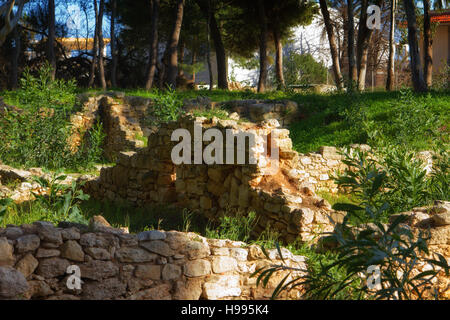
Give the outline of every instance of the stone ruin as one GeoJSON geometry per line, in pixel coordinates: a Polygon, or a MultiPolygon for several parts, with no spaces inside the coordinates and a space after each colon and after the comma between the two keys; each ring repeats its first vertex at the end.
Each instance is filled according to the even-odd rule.
{"type": "MultiPolygon", "coordinates": [[[[120,151],[133,151],[143,147],[144,143],[140,138],[149,136],[156,128],[151,128],[148,119],[154,118],[153,109],[153,99],[134,96],[127,96],[122,92],[108,92],[100,94],[88,93],[79,95],[77,99],[81,109],[70,117],[73,127],[72,134],[68,142],[73,151],[79,147],[87,131],[92,128],[96,121],[100,121],[106,134],[106,140],[104,146],[104,156],[111,161],[115,161],[120,151]]],[[[260,100],[241,100],[222,102],[213,102],[208,98],[197,97],[199,98],[184,101],[183,110],[188,111],[195,109],[211,109],[220,108],[234,112],[240,116],[255,122],[271,119],[276,119],[285,127],[298,117],[298,107],[295,102],[287,100],[276,101],[260,100]]]]}
{"type": "MultiPolygon", "coordinates": [[[[131,152],[121,152],[114,167],[102,168],[99,177],[86,181],[84,187],[85,191],[95,198],[130,202],[139,206],[147,204],[166,203],[175,203],[179,206],[201,211],[206,217],[213,220],[222,215],[240,212],[245,214],[254,211],[258,218],[258,223],[254,231],[256,236],[267,230],[278,232],[284,242],[291,242],[298,238],[304,241],[311,240],[322,232],[333,230],[334,221],[339,221],[343,215],[332,210],[324,200],[316,196],[309,183],[297,178],[302,169],[299,165],[299,154],[293,151],[288,129],[281,129],[275,119],[256,124],[231,120],[210,119],[187,116],[178,121],[162,124],[160,128],[148,137],[148,147],[131,152]],[[252,135],[256,141],[262,142],[264,136],[277,136],[273,141],[279,148],[279,166],[274,174],[264,175],[264,171],[268,165],[268,155],[263,153],[255,153],[256,164],[237,164],[236,158],[234,164],[209,165],[203,162],[199,164],[173,164],[171,156],[172,150],[179,141],[171,141],[172,132],[177,129],[187,129],[194,138],[194,124],[201,125],[202,135],[209,129],[214,128],[219,130],[225,138],[227,129],[252,135]]],[[[248,160],[251,154],[247,148],[245,154],[248,160]]],[[[261,145],[256,145],[255,149],[261,150],[261,145]]],[[[234,153],[238,152],[236,143],[234,153]]],[[[204,147],[210,143],[203,142],[204,147]]]]}
{"type": "MultiPolygon", "coordinates": [[[[315,240],[323,231],[333,231],[334,223],[342,220],[342,213],[333,211],[325,201],[315,195],[314,191],[323,187],[332,192],[338,191],[330,178],[330,171],[344,169],[338,149],[324,146],[317,152],[302,154],[293,151],[288,130],[282,128],[277,121],[266,119],[258,123],[249,123],[236,120],[226,120],[185,117],[176,122],[164,124],[156,130],[150,130],[142,120],[151,105],[151,100],[112,93],[98,96],[87,96],[80,112],[71,118],[78,129],[73,131],[72,142],[75,148],[84,133],[100,118],[107,134],[106,151],[111,159],[117,158],[116,166],[102,169],[99,177],[86,181],[85,190],[95,198],[131,202],[137,205],[170,203],[200,211],[213,220],[223,214],[257,212],[258,223],[254,231],[254,237],[266,230],[277,231],[285,242],[315,240]],[[189,164],[174,165],[171,158],[171,150],[178,142],[170,139],[173,130],[183,128],[189,130],[192,136],[194,123],[202,123],[202,133],[213,127],[223,132],[227,129],[254,134],[257,141],[263,136],[276,136],[276,143],[280,149],[280,167],[275,175],[263,175],[266,154],[260,153],[256,164],[227,164],[223,165],[189,164]],[[148,147],[144,148],[137,135],[148,136],[148,147]]],[[[135,235],[109,227],[85,226],[64,223],[57,228],[45,222],[36,222],[31,225],[9,226],[0,230],[0,298],[47,299],[261,299],[270,297],[273,290],[285,274],[277,272],[267,288],[256,287],[254,278],[248,278],[254,270],[272,263],[263,256],[260,247],[228,240],[206,239],[196,234],[171,231],[148,231],[135,235]],[[75,264],[81,268],[83,291],[67,289],[67,266],[75,264]]],[[[406,214],[410,217],[407,222],[414,232],[428,231],[430,251],[442,253],[450,264],[450,207],[448,202],[437,202],[431,207],[414,209],[406,214]]],[[[31,189],[30,176],[44,174],[37,169],[26,171],[3,166],[0,170],[0,181],[20,178],[22,188],[31,189]]],[[[442,274],[432,281],[438,287],[440,297],[450,299],[450,279],[442,274]]],[[[305,258],[282,249],[288,265],[306,269],[305,258]]],[[[300,288],[281,297],[298,300],[305,288],[300,288]]],[[[430,270],[431,265],[423,261],[414,273],[430,270]]],[[[246,118],[252,117],[244,108],[231,109],[246,118]]],[[[276,250],[270,250],[269,255],[275,264],[280,263],[276,250]]],[[[420,154],[429,168],[432,164],[430,154],[420,154]]]]}
{"type": "Polygon", "coordinates": [[[297,103],[290,100],[265,100],[259,99],[237,100],[233,100],[222,102],[214,102],[206,97],[199,97],[189,100],[185,99],[183,108],[187,111],[191,111],[197,109],[201,109],[205,110],[221,108],[230,112],[236,112],[240,117],[256,123],[266,120],[275,119],[284,127],[299,119],[301,115],[297,103]]]}
{"type": "MultiPolygon", "coordinates": [[[[0,228],[0,299],[47,299],[51,300],[108,299],[153,300],[242,299],[249,300],[270,298],[273,291],[289,271],[277,271],[271,278],[266,287],[256,286],[256,277],[249,277],[258,268],[282,264],[277,248],[268,250],[269,261],[259,245],[250,245],[237,241],[204,238],[194,233],[155,230],[132,234],[113,228],[101,217],[95,216],[89,226],[63,222],[57,227],[47,222],[40,221],[19,226],[9,225],[5,228],[0,228]],[[81,289],[67,285],[73,272],[68,266],[80,268],[81,289]]],[[[407,223],[416,234],[419,230],[428,230],[430,234],[430,250],[443,254],[449,263],[450,233],[450,202],[436,202],[433,206],[413,209],[405,214],[409,217],[407,223]]],[[[299,277],[304,279],[309,261],[303,256],[295,255],[282,247],[282,256],[287,266],[302,270],[292,272],[287,280],[299,277]]],[[[450,299],[450,280],[442,269],[437,278],[432,279],[432,285],[441,299],[450,299]]],[[[280,299],[301,299],[307,288],[302,285],[281,294],[280,299]]],[[[412,276],[434,268],[424,259],[412,272],[412,276]]],[[[433,299],[433,291],[427,298],[433,299]]]]}
{"type": "Polygon", "coordinates": [[[72,133],[69,144],[73,150],[78,148],[87,131],[92,128],[96,121],[101,121],[105,135],[106,133],[106,140],[103,147],[106,159],[113,161],[117,158],[118,152],[126,150],[136,150],[144,146],[144,142],[138,137],[144,137],[148,135],[150,131],[149,126],[145,122],[147,115],[147,110],[152,103],[151,99],[130,96],[126,96],[122,93],[118,92],[110,92],[112,93],[96,95],[90,94],[79,95],[78,100],[82,109],[71,116],[71,122],[73,126],[72,133]]]}
{"type": "MultiPolygon", "coordinates": [[[[82,94],[78,98],[80,110],[70,117],[74,128],[69,143],[74,151],[79,146],[87,131],[98,121],[102,123],[106,138],[104,146],[104,156],[110,161],[114,161],[119,157],[119,153],[123,151],[136,151],[144,147],[144,142],[138,137],[147,137],[158,128],[151,128],[145,120],[151,113],[153,102],[150,98],[127,96],[120,92],[109,92],[96,95],[92,93],[82,94]]],[[[237,114],[237,118],[247,119],[255,123],[275,119],[284,127],[299,117],[299,111],[296,103],[288,100],[275,101],[261,100],[238,100],[222,102],[214,102],[205,97],[198,97],[194,99],[184,101],[183,109],[188,112],[197,109],[204,109],[204,110],[221,108],[237,114]]],[[[345,168],[341,161],[342,157],[334,147],[321,147],[318,152],[312,152],[305,154],[299,153],[299,160],[296,173],[298,179],[309,184],[312,190],[325,189],[335,194],[338,190],[331,177],[331,173],[345,168]]]]}
{"type": "MultiPolygon", "coordinates": [[[[173,231],[147,231],[137,234],[129,234],[106,225],[104,221],[97,217],[90,226],[62,223],[57,228],[50,223],[38,221],[30,224],[0,228],[0,299],[93,300],[194,300],[202,299],[213,300],[221,299],[238,300],[268,299],[280,281],[287,275],[288,271],[276,272],[265,288],[256,285],[256,277],[250,277],[255,270],[273,263],[281,264],[277,249],[268,250],[269,261],[259,246],[229,240],[207,239],[196,234],[173,231]],[[81,282],[78,288],[70,281],[74,268],[78,269],[81,282]]],[[[287,249],[282,249],[282,254],[288,266],[306,270],[306,257],[293,255],[287,249]]],[[[300,286],[294,290],[283,294],[281,298],[288,299],[299,299],[304,291],[304,287],[300,286]]],[[[303,276],[304,271],[295,271],[290,277],[303,276]]]]}

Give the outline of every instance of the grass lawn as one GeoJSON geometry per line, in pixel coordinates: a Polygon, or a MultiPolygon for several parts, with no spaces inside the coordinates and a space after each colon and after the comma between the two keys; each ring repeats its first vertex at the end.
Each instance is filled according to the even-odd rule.
{"type": "MultiPolygon", "coordinates": [[[[201,96],[208,97],[212,100],[217,102],[241,99],[288,99],[297,102],[301,113],[301,120],[290,125],[291,136],[295,150],[302,153],[315,151],[321,146],[343,146],[355,143],[368,143],[367,133],[362,128],[362,121],[373,122],[373,128],[384,134],[388,139],[392,138],[395,144],[399,134],[409,136],[407,143],[413,150],[425,150],[431,148],[436,141],[436,136],[426,134],[430,126],[437,126],[440,131],[443,142],[448,144],[448,135],[450,126],[450,91],[442,92],[432,92],[424,94],[415,94],[408,91],[404,92],[366,92],[359,94],[351,95],[344,93],[327,94],[297,93],[276,91],[260,94],[249,91],[197,90],[181,91],[176,93],[180,100],[191,99],[201,96]],[[397,125],[402,121],[406,126],[400,129],[397,125]],[[434,117],[436,121],[431,124],[427,122],[434,117]],[[416,128],[422,128],[425,134],[416,128]]],[[[158,93],[139,90],[125,90],[126,94],[152,98],[158,93]]]]}

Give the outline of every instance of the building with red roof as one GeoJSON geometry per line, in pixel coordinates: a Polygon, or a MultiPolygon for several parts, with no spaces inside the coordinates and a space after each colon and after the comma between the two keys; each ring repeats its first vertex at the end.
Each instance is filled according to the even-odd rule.
{"type": "MultiPolygon", "coordinates": [[[[435,31],[433,35],[433,47],[432,45],[433,52],[432,56],[433,62],[433,73],[438,73],[440,72],[450,65],[450,10],[442,10],[438,11],[430,11],[430,18],[432,23],[438,23],[435,31]]],[[[421,49],[423,48],[423,44],[421,40],[421,49]]],[[[423,66],[423,60],[422,63],[423,66]]]]}

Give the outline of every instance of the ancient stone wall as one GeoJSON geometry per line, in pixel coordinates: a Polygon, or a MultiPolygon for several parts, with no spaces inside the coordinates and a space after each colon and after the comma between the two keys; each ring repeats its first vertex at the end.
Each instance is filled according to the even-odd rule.
{"type": "MultiPolygon", "coordinates": [[[[137,234],[127,234],[120,230],[98,225],[90,227],[66,223],[57,228],[47,222],[35,222],[31,225],[9,226],[0,230],[0,299],[54,299],[58,300],[99,299],[165,300],[176,299],[185,300],[210,299],[265,299],[270,297],[277,284],[286,275],[286,271],[275,273],[266,288],[256,286],[256,278],[249,277],[257,269],[267,265],[281,263],[276,249],[267,251],[272,261],[266,258],[259,246],[226,240],[207,239],[193,233],[184,233],[173,231],[148,231],[137,234]],[[80,290],[69,284],[75,284],[72,277],[77,274],[72,271],[79,268],[82,283],[80,290]]],[[[306,270],[305,257],[292,255],[287,249],[282,249],[283,257],[289,266],[306,270]]],[[[283,295],[284,299],[291,298],[298,299],[303,291],[301,287],[283,295]]],[[[301,276],[303,272],[297,272],[290,276],[301,276]]]]}
{"type": "Polygon", "coordinates": [[[214,102],[206,97],[198,97],[195,99],[185,100],[183,108],[188,111],[195,109],[214,109],[221,108],[230,112],[230,113],[235,112],[241,117],[255,123],[271,119],[276,119],[284,128],[298,119],[300,115],[297,103],[290,100],[263,100],[259,99],[241,100],[233,100],[222,102],[214,102]]]}
{"type": "Polygon", "coordinates": [[[123,151],[136,150],[144,146],[144,142],[140,138],[148,135],[149,131],[148,124],[145,123],[147,115],[147,110],[152,103],[152,99],[130,96],[126,96],[122,93],[118,92],[112,92],[98,95],[88,94],[80,95],[78,99],[82,109],[71,116],[72,130],[72,134],[69,140],[70,147],[74,150],[80,146],[82,140],[85,139],[86,132],[91,129],[96,121],[101,122],[106,136],[104,143],[104,155],[108,160],[113,161],[117,158],[119,152],[123,151]]]}
{"type": "MultiPolygon", "coordinates": [[[[148,137],[152,131],[144,119],[150,114],[147,109],[152,107],[152,100],[147,98],[127,96],[119,92],[109,92],[102,94],[84,94],[77,97],[82,110],[72,115],[71,119],[73,130],[69,143],[74,150],[78,147],[89,129],[98,121],[102,123],[106,138],[103,152],[108,160],[115,161],[121,151],[135,151],[143,147],[143,141],[137,137],[148,137]]],[[[187,111],[194,109],[205,109],[224,108],[256,123],[271,119],[276,119],[282,127],[288,125],[298,117],[298,106],[294,101],[239,100],[223,102],[214,102],[207,98],[200,97],[195,99],[185,100],[183,108],[187,111]]],[[[341,157],[335,147],[322,147],[319,151],[306,154],[299,154],[298,171],[290,173],[297,179],[309,184],[312,189],[325,188],[332,193],[338,191],[330,176],[333,171],[345,168],[340,161],[341,157]]]]}
{"type": "MultiPolygon", "coordinates": [[[[297,166],[299,155],[293,150],[288,130],[279,128],[276,119],[257,124],[215,119],[195,118],[188,116],[178,121],[162,125],[157,132],[149,136],[148,147],[134,152],[121,152],[116,166],[102,169],[98,178],[86,182],[84,190],[95,198],[106,198],[113,201],[126,201],[141,205],[148,203],[176,203],[180,206],[200,211],[213,220],[222,215],[237,212],[257,212],[258,224],[254,232],[258,235],[266,230],[279,233],[286,242],[294,241],[298,236],[303,240],[310,240],[321,232],[333,230],[333,222],[329,219],[338,220],[341,215],[331,210],[325,201],[315,196],[313,190],[303,184],[301,180],[291,177],[287,173],[300,170],[297,166]],[[253,151],[257,160],[256,164],[232,164],[207,165],[206,163],[176,165],[172,162],[171,151],[178,141],[171,141],[172,131],[182,128],[189,130],[194,141],[194,123],[201,124],[202,133],[211,128],[219,130],[225,138],[227,129],[234,130],[235,134],[244,132],[252,135],[257,143],[253,151]],[[279,149],[279,165],[274,174],[263,174],[270,167],[269,156],[263,152],[264,136],[277,137],[272,139],[279,149]]],[[[250,152],[245,150],[247,160],[250,152]]],[[[210,143],[203,141],[204,147],[210,143]]]]}
{"type": "MultiPolygon", "coordinates": [[[[349,167],[342,162],[344,157],[341,153],[347,151],[343,148],[339,148],[328,146],[321,146],[317,152],[312,152],[304,154],[298,153],[297,169],[290,172],[286,172],[286,174],[300,181],[315,191],[323,190],[329,193],[337,193],[340,191],[337,185],[334,181],[332,177],[340,172],[344,172],[349,167]]],[[[433,154],[429,151],[422,151],[414,155],[414,159],[420,160],[423,164],[423,169],[427,171],[428,174],[431,173],[433,165],[433,154]]],[[[364,151],[370,151],[370,146],[363,144],[351,144],[349,150],[351,154],[356,148],[364,151]]]]}

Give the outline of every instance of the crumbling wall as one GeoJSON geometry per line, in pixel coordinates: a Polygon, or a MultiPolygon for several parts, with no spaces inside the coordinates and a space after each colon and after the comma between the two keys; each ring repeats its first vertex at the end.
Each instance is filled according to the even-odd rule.
{"type": "Polygon", "coordinates": [[[119,92],[111,92],[97,95],[89,94],[80,95],[78,99],[82,109],[71,116],[72,132],[68,142],[72,150],[76,150],[86,137],[86,133],[91,129],[96,121],[102,122],[103,131],[106,135],[103,147],[105,158],[113,162],[117,157],[119,152],[123,151],[136,150],[144,146],[144,142],[140,138],[149,135],[148,124],[145,123],[148,108],[152,106],[152,100],[147,98],[127,96],[119,92]]]}
{"type": "MultiPolygon", "coordinates": [[[[67,300],[90,299],[100,300],[119,299],[146,300],[251,299],[268,299],[277,285],[286,275],[286,271],[275,273],[266,288],[256,286],[256,278],[249,278],[255,270],[271,263],[280,264],[280,258],[276,249],[268,250],[269,256],[273,261],[267,259],[259,246],[226,240],[207,239],[193,233],[184,233],[173,231],[148,231],[137,234],[127,234],[120,230],[102,226],[90,227],[66,223],[57,228],[47,222],[35,222],[31,225],[11,226],[0,230],[0,299],[36,299],[67,300]],[[77,275],[73,270],[80,270],[81,287],[77,288],[73,277],[77,275]]],[[[306,270],[305,257],[294,255],[284,248],[282,254],[288,265],[306,270]]],[[[281,296],[286,299],[299,299],[303,290],[303,286],[281,296]]],[[[302,276],[303,272],[295,272],[289,277],[302,276]]]]}
{"type": "Polygon", "coordinates": [[[239,100],[233,100],[221,102],[216,102],[212,101],[207,97],[197,97],[197,98],[184,101],[184,109],[188,111],[194,109],[210,109],[221,108],[229,111],[230,112],[236,112],[241,117],[256,123],[266,120],[275,119],[284,127],[285,127],[299,119],[300,113],[296,102],[289,100],[263,100],[259,99],[239,100]]]}
{"type": "MultiPolygon", "coordinates": [[[[98,178],[86,182],[84,190],[95,198],[101,199],[105,198],[114,201],[126,201],[141,205],[148,203],[175,203],[183,207],[201,211],[210,219],[217,219],[220,215],[236,212],[246,213],[253,211],[257,213],[258,223],[254,231],[256,235],[268,230],[279,233],[286,242],[290,242],[299,237],[303,240],[310,240],[323,231],[331,231],[334,225],[333,220],[339,220],[341,215],[331,210],[325,201],[315,196],[314,191],[297,179],[291,177],[285,173],[298,170],[297,163],[298,154],[293,151],[288,129],[280,129],[277,120],[272,120],[257,124],[224,120],[187,117],[175,122],[164,124],[153,134],[149,136],[148,147],[134,152],[121,152],[116,166],[102,169],[98,178]],[[204,161],[200,164],[174,164],[171,157],[172,149],[179,141],[171,141],[172,132],[177,129],[185,129],[192,133],[192,145],[194,138],[194,123],[200,124],[202,133],[211,128],[219,129],[225,138],[227,128],[235,133],[244,132],[253,135],[257,143],[253,151],[257,160],[255,164],[237,164],[236,158],[232,164],[221,164],[207,165],[204,161]],[[264,142],[263,136],[271,136],[279,151],[279,166],[274,174],[263,174],[267,170],[269,156],[262,151],[264,142]]],[[[249,156],[249,150],[245,149],[247,160],[249,156]]],[[[203,146],[210,144],[203,140],[203,146]]]]}

